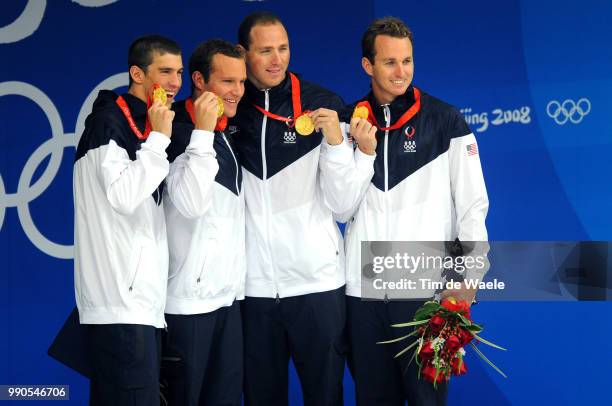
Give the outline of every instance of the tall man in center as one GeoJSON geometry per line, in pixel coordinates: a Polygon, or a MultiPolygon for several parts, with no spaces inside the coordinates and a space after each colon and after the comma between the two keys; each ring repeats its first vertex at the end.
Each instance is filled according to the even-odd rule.
{"type": "Polygon", "coordinates": [[[242,309],[245,349],[245,401],[247,405],[288,405],[288,361],[292,358],[301,382],[305,405],[342,405],[342,380],[344,369],[345,282],[343,244],[332,214],[343,212],[348,206],[342,191],[343,180],[338,172],[354,162],[352,150],[342,133],[336,111],[344,106],[338,96],[287,71],[290,57],[288,34],[279,18],[265,11],[247,16],[239,26],[238,42],[245,50],[248,80],[245,86],[245,95],[238,108],[237,116],[230,124],[229,131],[239,131],[235,136],[239,156],[244,172],[244,187],[246,203],[246,229],[247,265],[246,296],[242,309]]]}

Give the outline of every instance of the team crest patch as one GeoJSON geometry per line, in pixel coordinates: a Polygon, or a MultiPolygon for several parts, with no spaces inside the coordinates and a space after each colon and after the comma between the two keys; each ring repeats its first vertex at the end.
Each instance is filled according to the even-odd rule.
{"type": "Polygon", "coordinates": [[[296,142],[297,137],[296,136],[296,132],[290,131],[285,131],[284,134],[283,138],[284,140],[284,144],[295,144],[296,142]]]}
{"type": "Polygon", "coordinates": [[[414,140],[405,140],[404,143],[404,152],[411,153],[416,152],[416,141],[414,140]]]}

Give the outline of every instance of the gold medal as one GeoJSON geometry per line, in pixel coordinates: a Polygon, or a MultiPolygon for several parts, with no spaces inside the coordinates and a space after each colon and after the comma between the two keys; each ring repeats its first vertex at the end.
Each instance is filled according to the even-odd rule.
{"type": "Polygon", "coordinates": [[[303,136],[307,136],[313,133],[314,129],[314,123],[311,117],[305,114],[303,114],[296,119],[295,124],[295,128],[298,133],[303,136]]]}
{"type": "Polygon", "coordinates": [[[222,98],[218,96],[217,98],[218,104],[218,112],[217,114],[218,118],[221,118],[224,112],[224,106],[222,98]]]}
{"type": "Polygon", "coordinates": [[[160,85],[156,84],[155,84],[153,88],[153,102],[158,101],[158,100],[164,105],[166,105],[167,101],[167,95],[165,91],[160,85]]]}
{"type": "Polygon", "coordinates": [[[363,106],[358,106],[354,111],[352,117],[353,118],[355,118],[368,119],[369,113],[367,107],[363,106]]]}

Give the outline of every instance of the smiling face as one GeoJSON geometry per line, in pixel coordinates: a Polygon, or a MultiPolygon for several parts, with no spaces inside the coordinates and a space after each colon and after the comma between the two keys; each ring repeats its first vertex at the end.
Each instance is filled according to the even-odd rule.
{"type": "Polygon", "coordinates": [[[201,90],[213,92],[218,96],[222,98],[224,105],[224,114],[228,117],[235,117],[237,106],[244,93],[244,84],[247,78],[245,62],[243,58],[236,58],[217,53],[213,55],[209,80],[205,83],[202,78],[201,90]]]}
{"type": "Polygon", "coordinates": [[[283,25],[279,23],[273,23],[271,24],[262,24],[256,25],[251,29],[249,47],[246,51],[246,61],[248,69],[248,79],[259,89],[264,89],[273,87],[278,85],[284,80],[290,59],[290,53],[288,35],[283,25]]]}
{"type": "Polygon", "coordinates": [[[154,52],[151,64],[147,66],[145,71],[136,66],[129,67],[133,82],[130,92],[142,100],[146,102],[148,97],[152,95],[153,86],[156,84],[160,85],[166,92],[168,97],[167,106],[171,105],[182,84],[182,77],[183,67],[181,55],[166,53],[162,54],[154,52]]]}
{"type": "Polygon", "coordinates": [[[362,58],[362,65],[367,74],[372,77],[372,90],[378,102],[382,104],[391,103],[395,98],[404,94],[412,81],[414,72],[413,55],[413,51],[412,44],[409,38],[398,38],[385,35],[379,35],[375,37],[374,48],[374,61],[372,62],[367,58],[362,58]]]}

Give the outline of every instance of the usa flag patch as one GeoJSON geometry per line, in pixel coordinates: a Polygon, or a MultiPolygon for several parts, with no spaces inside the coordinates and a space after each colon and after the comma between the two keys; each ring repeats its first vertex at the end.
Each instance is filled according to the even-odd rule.
{"type": "Polygon", "coordinates": [[[467,150],[467,155],[469,156],[478,155],[478,150],[476,142],[471,144],[466,146],[467,150]]]}

